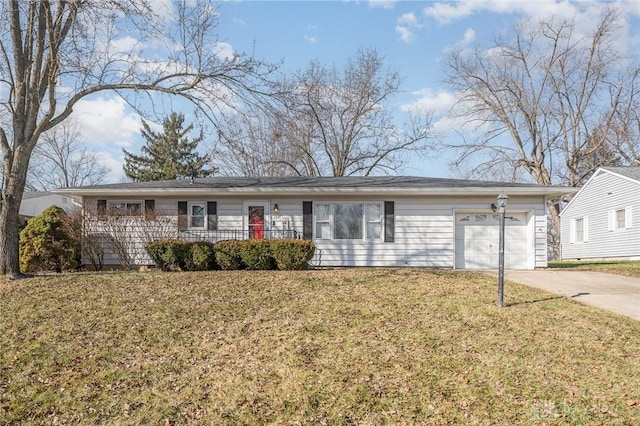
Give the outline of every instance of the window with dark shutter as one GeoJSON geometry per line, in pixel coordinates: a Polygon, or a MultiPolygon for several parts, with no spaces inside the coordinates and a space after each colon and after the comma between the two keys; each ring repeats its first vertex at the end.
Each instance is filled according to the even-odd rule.
{"type": "Polygon", "coordinates": [[[187,229],[188,225],[188,211],[187,202],[185,201],[182,201],[178,202],[178,229],[179,231],[183,231],[187,229]]]}
{"type": "Polygon", "coordinates": [[[384,201],[384,211],[385,229],[384,242],[394,242],[395,238],[395,220],[394,211],[395,209],[393,201],[384,201]]]}
{"type": "Polygon", "coordinates": [[[215,231],[218,229],[217,212],[217,202],[213,202],[209,201],[211,202],[207,202],[207,227],[209,231],[215,231]]]}
{"type": "Polygon", "coordinates": [[[107,211],[107,200],[106,200],[101,199],[97,200],[97,215],[99,219],[103,219],[106,215],[107,211]]]}
{"type": "Polygon", "coordinates": [[[308,240],[313,240],[313,203],[310,201],[303,201],[303,239],[308,240]]]}
{"type": "Polygon", "coordinates": [[[145,220],[150,221],[155,219],[155,200],[146,200],[144,201],[145,207],[145,213],[144,211],[145,220]]]}

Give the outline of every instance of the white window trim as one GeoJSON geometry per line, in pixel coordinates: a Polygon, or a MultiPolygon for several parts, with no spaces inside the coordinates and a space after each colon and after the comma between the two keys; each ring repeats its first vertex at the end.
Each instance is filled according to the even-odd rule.
{"type": "MultiPolygon", "coordinates": [[[[124,203],[127,204],[139,204],[140,208],[139,210],[140,214],[135,215],[126,214],[122,216],[129,217],[144,217],[145,213],[145,205],[144,201],[140,200],[131,200],[107,199],[107,212],[115,210],[113,206],[112,208],[112,204],[124,203]]],[[[128,213],[128,209],[125,211],[128,213]]]]}
{"type": "MultiPolygon", "coordinates": [[[[359,202],[351,201],[330,201],[326,202],[314,202],[313,212],[313,236],[314,240],[331,241],[351,241],[374,242],[383,242],[385,233],[384,208],[384,202],[380,201],[363,201],[359,202]],[[339,204],[363,205],[362,226],[362,230],[363,238],[359,239],[335,239],[334,230],[334,225],[335,221],[334,214],[334,206],[339,204]],[[320,238],[317,234],[317,218],[316,213],[318,205],[329,205],[329,217],[328,221],[329,225],[329,238],[320,238]],[[380,224],[380,238],[368,238],[367,231],[367,224],[376,222],[380,224]],[[380,216],[377,221],[370,221],[367,215],[367,205],[379,205],[380,216]]],[[[324,220],[323,220],[318,223],[328,223],[324,220]]]]}
{"type": "Polygon", "coordinates": [[[575,218],[570,221],[570,243],[578,244],[582,244],[588,242],[588,219],[587,215],[582,217],[575,218]],[[577,235],[577,221],[582,219],[582,240],[578,242],[577,235]]]}
{"type": "Polygon", "coordinates": [[[620,231],[632,228],[632,206],[628,206],[623,208],[619,208],[608,211],[608,231],[620,231]],[[623,211],[624,211],[624,226],[619,227],[617,221],[617,213],[623,211]]]}
{"type": "Polygon", "coordinates": [[[187,208],[187,225],[188,229],[195,230],[207,230],[207,219],[208,221],[207,202],[205,201],[189,201],[187,208]],[[192,206],[202,206],[204,211],[203,220],[203,227],[196,227],[192,226],[192,206]]]}

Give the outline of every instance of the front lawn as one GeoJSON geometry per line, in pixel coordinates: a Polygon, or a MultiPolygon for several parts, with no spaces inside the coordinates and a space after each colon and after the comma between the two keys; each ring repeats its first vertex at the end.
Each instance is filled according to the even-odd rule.
{"type": "Polygon", "coordinates": [[[640,322],[508,281],[505,287],[505,309],[496,307],[496,279],[480,273],[407,269],[346,269],[291,272],[122,273],[50,276],[0,283],[0,424],[331,424],[640,424],[640,322]]]}
{"type": "Polygon", "coordinates": [[[591,271],[612,273],[627,276],[640,278],[640,261],[610,260],[584,260],[580,261],[550,261],[548,264],[549,268],[558,269],[565,269],[591,271]]]}

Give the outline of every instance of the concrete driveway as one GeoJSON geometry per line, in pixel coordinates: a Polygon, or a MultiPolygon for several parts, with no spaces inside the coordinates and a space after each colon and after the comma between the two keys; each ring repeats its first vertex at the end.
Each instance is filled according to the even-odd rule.
{"type": "MultiPolygon", "coordinates": [[[[556,270],[506,270],[504,279],[535,287],[554,293],[558,293],[581,302],[628,316],[640,321],[640,279],[599,272],[556,270]]],[[[497,271],[492,271],[493,274],[497,275],[497,271]]]]}

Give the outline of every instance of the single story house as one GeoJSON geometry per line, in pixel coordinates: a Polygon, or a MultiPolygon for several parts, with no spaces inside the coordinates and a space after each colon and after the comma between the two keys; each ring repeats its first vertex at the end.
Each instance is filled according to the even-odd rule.
{"type": "Polygon", "coordinates": [[[640,167],[602,167],[597,170],[561,212],[561,259],[617,258],[640,259],[640,167]]]}
{"type": "Polygon", "coordinates": [[[25,223],[29,219],[39,215],[50,206],[55,205],[68,211],[72,208],[73,204],[71,199],[69,197],[50,192],[39,192],[27,192],[23,193],[23,197],[20,205],[19,214],[20,223],[25,223]]]}
{"type": "MultiPolygon", "coordinates": [[[[324,266],[411,266],[464,269],[498,268],[499,216],[495,208],[496,198],[503,190],[508,196],[505,247],[505,268],[530,269],[547,266],[547,199],[571,192],[571,188],[512,183],[421,177],[391,176],[365,177],[215,177],[168,181],[119,183],[56,190],[60,194],[81,198],[86,217],[94,220],[98,229],[109,234],[99,223],[106,223],[113,214],[130,218],[126,235],[139,241],[128,245],[139,250],[131,258],[131,264],[152,263],[141,246],[151,238],[172,238],[210,240],[257,238],[300,238],[314,240],[317,250],[313,264],[324,266]]],[[[117,254],[106,252],[104,264],[118,263],[117,254]]]]}

